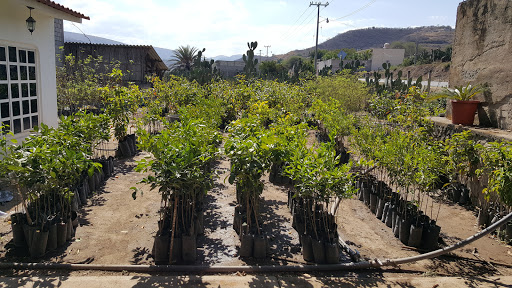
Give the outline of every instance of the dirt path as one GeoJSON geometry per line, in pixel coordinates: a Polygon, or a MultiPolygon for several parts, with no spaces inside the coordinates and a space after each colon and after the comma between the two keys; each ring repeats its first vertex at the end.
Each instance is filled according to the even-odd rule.
{"type": "MultiPolygon", "coordinates": [[[[400,258],[419,255],[419,251],[404,245],[394,236],[391,230],[371,213],[364,203],[356,199],[349,199],[342,201],[337,217],[340,224],[340,234],[350,247],[359,251],[362,257],[366,259],[387,259],[400,258]]],[[[449,276],[460,275],[469,276],[512,275],[512,247],[499,242],[491,236],[487,236],[463,248],[438,258],[404,265],[400,267],[406,271],[414,271],[428,275],[442,275],[449,276]]],[[[457,205],[442,204],[441,211],[437,222],[441,227],[442,236],[447,245],[451,245],[477,233],[476,218],[471,211],[457,205]]]]}
{"type": "MultiPolygon", "coordinates": [[[[47,254],[39,261],[47,261],[63,263],[122,264],[153,264],[152,251],[153,237],[156,233],[160,200],[160,196],[157,191],[149,191],[149,186],[137,183],[146,175],[134,171],[136,161],[150,154],[141,153],[135,157],[116,161],[115,176],[107,180],[102,187],[79,212],[79,223],[74,240],[67,245],[47,254]],[[135,200],[131,197],[131,186],[137,187],[144,193],[135,200]]],[[[198,250],[197,265],[230,265],[303,263],[297,234],[291,226],[291,215],[287,207],[287,189],[268,183],[268,175],[264,178],[265,186],[262,196],[262,209],[263,229],[270,241],[270,256],[267,260],[242,259],[238,258],[239,238],[233,228],[233,216],[235,204],[235,187],[224,180],[229,174],[229,159],[223,157],[215,165],[215,187],[208,193],[205,200],[205,233],[198,237],[198,250]]],[[[9,223],[4,220],[0,228],[2,235],[0,253],[3,261],[14,261],[31,262],[27,252],[14,249],[9,242],[12,238],[9,223]]]]}

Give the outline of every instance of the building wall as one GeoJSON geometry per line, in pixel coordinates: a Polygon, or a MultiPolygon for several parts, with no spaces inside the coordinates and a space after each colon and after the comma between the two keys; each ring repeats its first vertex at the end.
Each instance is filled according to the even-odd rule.
{"type": "MultiPolygon", "coordinates": [[[[218,60],[220,61],[215,61],[213,65],[213,68],[217,68],[217,69],[221,75],[225,78],[230,78],[235,76],[240,73],[242,73],[245,66],[245,62],[241,61],[224,61],[218,60]]],[[[258,62],[257,67],[260,66],[258,62]]]]}
{"type": "MultiPolygon", "coordinates": [[[[50,126],[57,126],[58,122],[57,111],[56,80],[54,29],[54,18],[45,13],[41,13],[38,9],[32,10],[32,16],[36,21],[36,28],[32,35],[27,29],[25,20],[29,17],[29,11],[25,5],[17,0],[1,0],[0,5],[0,45],[22,47],[35,50],[37,86],[39,121],[50,126]]],[[[29,132],[26,132],[15,135],[20,139],[26,137],[29,132]]]]}
{"type": "Polygon", "coordinates": [[[382,63],[389,63],[393,66],[399,65],[403,63],[405,53],[405,49],[390,49],[378,48],[374,48],[373,50],[371,66],[371,70],[378,70],[382,69],[382,63]]]}
{"type": "Polygon", "coordinates": [[[331,68],[331,72],[334,73],[340,69],[340,60],[338,59],[328,59],[330,60],[320,61],[317,64],[317,70],[320,71],[326,67],[332,66],[331,68]]]}
{"type": "MultiPolygon", "coordinates": [[[[340,68],[341,59],[331,59],[323,61],[319,61],[317,65],[317,70],[320,71],[325,67],[327,66],[331,66],[332,64],[332,73],[337,73],[335,72],[343,69],[345,68],[340,68]]],[[[370,60],[360,60],[360,66],[364,66],[365,67],[358,70],[359,71],[370,71],[372,61],[370,60]]],[[[343,60],[342,66],[343,64],[343,66],[349,63],[355,64],[356,60],[343,60]]]]}
{"type": "MultiPolygon", "coordinates": [[[[484,101],[478,112],[479,125],[496,127],[504,129],[512,129],[512,71],[510,67],[512,63],[512,1],[484,0],[468,0],[458,5],[455,37],[453,48],[452,62],[450,70],[450,86],[466,85],[467,83],[478,84],[488,83],[489,91],[483,95],[477,96],[477,100],[484,101]]],[[[446,116],[451,117],[450,108],[446,116]]]]}
{"type": "Polygon", "coordinates": [[[64,37],[63,20],[61,19],[54,19],[54,30],[55,40],[56,62],[56,66],[59,67],[63,66],[64,56],[64,49],[63,51],[64,43],[64,37]]]}
{"type": "Polygon", "coordinates": [[[120,69],[123,71],[123,81],[133,82],[138,85],[140,85],[146,82],[146,64],[147,48],[140,46],[107,45],[75,43],[65,43],[64,46],[65,47],[64,51],[65,55],[73,54],[77,60],[84,60],[91,55],[95,58],[102,56],[104,63],[111,63],[114,61],[121,61],[120,69]]]}

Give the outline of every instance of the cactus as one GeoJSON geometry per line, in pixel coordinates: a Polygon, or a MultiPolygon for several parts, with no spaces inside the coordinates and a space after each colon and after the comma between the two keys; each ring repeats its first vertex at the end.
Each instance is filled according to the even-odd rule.
{"type": "Polygon", "coordinates": [[[332,74],[332,65],[328,66],[326,66],[322,68],[319,72],[319,75],[322,76],[327,76],[332,74]]]}
{"type": "Polygon", "coordinates": [[[210,82],[213,78],[220,77],[217,72],[217,70],[215,67],[212,71],[212,65],[214,64],[214,60],[207,61],[206,59],[201,60],[202,54],[205,50],[204,48],[197,52],[197,56],[193,64],[192,69],[190,73],[190,80],[196,80],[200,84],[204,84],[210,82]]]}
{"type": "Polygon", "coordinates": [[[353,60],[351,61],[346,61],[348,62],[344,65],[343,66],[344,62],[342,60],[340,63],[340,68],[343,69],[347,69],[351,70],[351,73],[355,73],[359,68],[361,65],[360,61],[358,60],[353,61],[353,60]]]}
{"type": "Polygon", "coordinates": [[[375,80],[371,79],[367,74],[366,81],[368,87],[372,87],[372,90],[380,96],[384,91],[395,92],[407,93],[407,92],[411,86],[415,86],[421,89],[422,85],[422,79],[421,75],[413,84],[412,79],[408,79],[407,83],[403,83],[401,78],[403,74],[401,70],[397,72],[397,79],[393,80],[393,74],[390,70],[391,66],[389,63],[383,63],[382,66],[384,70],[384,75],[386,80],[386,84],[380,85],[379,81],[381,77],[380,73],[374,72],[373,75],[375,80]]]}
{"type": "Polygon", "coordinates": [[[254,57],[254,52],[257,47],[257,41],[253,42],[247,43],[249,50],[247,50],[247,55],[245,54],[244,53],[242,58],[245,63],[244,71],[247,77],[247,78],[251,78],[256,72],[256,68],[258,61],[259,60],[254,57]]]}

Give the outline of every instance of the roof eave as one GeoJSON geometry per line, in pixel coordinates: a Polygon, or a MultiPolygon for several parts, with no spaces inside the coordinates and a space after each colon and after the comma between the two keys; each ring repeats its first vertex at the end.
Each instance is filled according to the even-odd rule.
{"type": "MultiPolygon", "coordinates": [[[[58,4],[64,11],[58,9],[50,5],[47,1],[41,0],[17,0],[24,5],[32,7],[39,12],[46,14],[58,19],[61,19],[77,23],[82,23],[82,19],[90,20],[90,18],[84,15],[58,4]]],[[[57,4],[53,2],[53,0],[52,3],[57,4]]]]}

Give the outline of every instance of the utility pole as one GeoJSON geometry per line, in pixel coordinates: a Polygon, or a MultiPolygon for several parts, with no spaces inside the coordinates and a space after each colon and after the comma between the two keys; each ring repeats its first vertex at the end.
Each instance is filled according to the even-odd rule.
{"type": "Polygon", "coordinates": [[[415,53],[414,64],[418,63],[417,62],[418,56],[418,47],[419,45],[417,41],[416,40],[415,53]]]}
{"type": "Polygon", "coordinates": [[[321,6],[327,7],[329,4],[329,2],[325,2],[327,3],[323,4],[320,2],[315,2],[317,3],[311,2],[310,3],[310,7],[314,5],[318,6],[317,7],[317,18],[316,37],[315,53],[314,58],[314,67],[316,76],[318,76],[317,63],[317,57],[318,43],[318,39],[319,21],[319,10],[320,6],[321,6]]]}
{"type": "Polygon", "coordinates": [[[260,49],[259,48],[260,56],[259,62],[261,62],[261,54],[262,50],[260,49]]]}
{"type": "Polygon", "coordinates": [[[264,45],[264,48],[265,46],[267,50],[266,55],[267,59],[268,57],[268,48],[272,46],[270,45],[264,45]]]}

